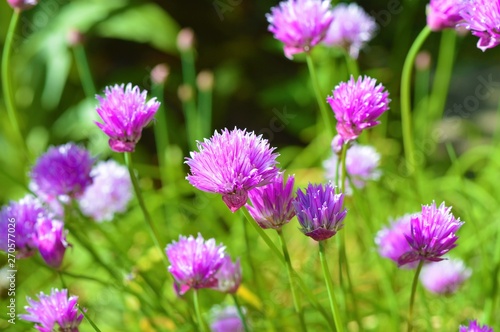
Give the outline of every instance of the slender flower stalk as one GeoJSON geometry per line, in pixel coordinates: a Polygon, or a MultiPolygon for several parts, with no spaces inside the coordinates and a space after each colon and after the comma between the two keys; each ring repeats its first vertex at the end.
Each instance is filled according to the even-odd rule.
{"type": "Polygon", "coordinates": [[[130,152],[125,152],[125,162],[127,166],[135,193],[141,209],[149,232],[154,244],[160,252],[164,264],[167,271],[169,265],[166,257],[163,253],[162,247],[160,245],[158,234],[155,228],[150,215],[145,204],[139,184],[133,168],[132,161],[132,156],[130,152]]]}
{"type": "Polygon", "coordinates": [[[424,260],[420,260],[420,261],[416,269],[414,277],[412,284],[410,300],[409,308],[409,312],[407,326],[407,331],[410,332],[413,330],[413,319],[414,307],[414,303],[419,276],[424,262],[424,260]]]}
{"type": "Polygon", "coordinates": [[[250,330],[243,311],[236,294],[231,294],[232,297],[239,316],[243,325],[244,331],[245,332],[250,332],[250,330]]]}
{"type": "Polygon", "coordinates": [[[92,75],[86,54],[85,49],[82,43],[77,43],[73,48],[74,55],[76,64],[80,78],[85,94],[86,98],[94,98],[96,94],[96,90],[92,75]]]}
{"type": "Polygon", "coordinates": [[[194,289],[193,299],[194,303],[195,311],[198,325],[202,332],[209,332],[203,319],[201,313],[199,301],[198,289],[194,289]]]}
{"type": "Polygon", "coordinates": [[[96,332],[101,332],[101,331],[93,321],[90,317],[85,311],[83,308],[79,307],[78,308],[79,310],[84,317],[89,323],[96,332]]]}
{"type": "Polygon", "coordinates": [[[282,249],[286,264],[287,273],[289,281],[295,311],[299,319],[300,327],[302,331],[307,331],[307,329],[304,318],[304,314],[300,302],[300,300],[295,287],[295,283],[293,279],[294,270],[292,265],[285,238],[281,229],[277,230],[281,244],[282,249]]]}
{"type": "Polygon", "coordinates": [[[325,281],[328,293],[330,305],[331,310],[337,332],[344,332],[344,327],[341,315],[335,297],[333,284],[329,270],[327,261],[325,255],[325,241],[319,241],[319,252],[320,260],[325,281]]]}
{"type": "Polygon", "coordinates": [[[401,117],[403,136],[403,141],[406,160],[406,164],[407,170],[410,175],[416,172],[418,168],[416,164],[415,154],[414,150],[413,133],[411,121],[411,74],[415,58],[421,47],[431,32],[430,28],[426,25],[415,40],[408,53],[403,66],[401,81],[401,117]]]}

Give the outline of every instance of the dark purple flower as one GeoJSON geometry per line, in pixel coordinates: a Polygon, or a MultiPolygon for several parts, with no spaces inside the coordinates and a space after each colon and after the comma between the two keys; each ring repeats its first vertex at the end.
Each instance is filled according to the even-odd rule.
{"type": "Polygon", "coordinates": [[[211,311],[211,321],[210,328],[212,332],[244,332],[244,327],[236,307],[234,306],[228,306],[224,308],[215,307],[211,311]]]}
{"type": "Polygon", "coordinates": [[[460,12],[463,8],[463,0],[431,0],[427,8],[427,24],[431,30],[435,31],[439,31],[448,28],[455,28],[456,26],[462,19],[460,12]]]}
{"type": "Polygon", "coordinates": [[[437,262],[432,262],[423,266],[420,276],[420,279],[424,287],[431,292],[438,294],[450,295],[456,292],[459,287],[471,276],[472,271],[466,267],[461,260],[451,259],[447,259],[437,262]]]}
{"type": "Polygon", "coordinates": [[[222,264],[215,276],[217,284],[214,289],[221,292],[235,294],[239,287],[241,282],[242,276],[242,271],[239,259],[238,258],[234,264],[229,256],[225,256],[222,264]]]}
{"type": "Polygon", "coordinates": [[[211,239],[205,241],[199,233],[196,239],[191,235],[187,238],[181,235],[178,242],[174,242],[166,246],[166,254],[170,262],[169,271],[173,276],[175,280],[175,287],[178,294],[182,295],[191,289],[212,288],[217,285],[216,275],[224,262],[225,256],[225,247],[222,245],[216,245],[215,240],[211,239]]]}
{"type": "Polygon", "coordinates": [[[459,332],[491,332],[495,331],[490,327],[486,325],[481,326],[477,321],[478,320],[473,320],[471,321],[470,321],[468,326],[463,326],[462,324],[459,328],[459,332]]]}
{"type": "Polygon", "coordinates": [[[37,220],[48,215],[47,211],[42,206],[38,199],[29,194],[17,202],[12,202],[0,210],[0,250],[11,253],[17,250],[17,258],[25,258],[34,254],[37,248],[35,227],[37,220]]]}
{"type": "MultiPolygon", "coordinates": [[[[408,214],[392,222],[390,226],[382,229],[376,234],[375,243],[377,244],[379,253],[382,257],[388,258],[397,263],[400,257],[411,250],[411,248],[406,238],[407,235],[411,234],[411,219],[419,216],[418,212],[413,214],[408,214]]],[[[416,261],[402,266],[406,268],[415,268],[418,264],[416,261]]]]}
{"type": "Polygon", "coordinates": [[[333,19],[331,8],[330,1],[316,0],[289,0],[280,2],[279,6],[271,8],[271,13],[266,15],[269,25],[269,31],[273,33],[275,38],[284,43],[284,52],[286,57],[292,59],[294,54],[308,52],[316,45],[323,40],[333,19]]]}
{"type": "Polygon", "coordinates": [[[249,197],[251,205],[247,204],[246,207],[259,226],[264,229],[270,228],[277,229],[281,229],[283,225],[289,222],[295,215],[295,211],[292,203],[293,199],[294,176],[289,176],[285,184],[283,175],[280,173],[273,183],[272,182],[262,187],[255,188],[249,191],[249,197]]]}
{"type": "Polygon", "coordinates": [[[300,188],[297,192],[297,197],[293,203],[295,208],[297,217],[302,227],[301,232],[317,241],[325,240],[335,235],[343,226],[343,221],[348,211],[343,208],[343,193],[336,194],[334,186],[329,183],[325,185],[309,184],[304,193],[300,188]]]}
{"type": "Polygon", "coordinates": [[[377,27],[375,19],[366,13],[360,6],[355,3],[346,4],[340,3],[333,8],[332,13],[334,18],[332,23],[329,28],[325,38],[322,43],[329,46],[336,46],[344,48],[348,51],[351,57],[356,59],[358,57],[360,49],[369,41],[372,39],[377,27]]]}
{"type": "Polygon", "coordinates": [[[143,128],[149,124],[153,119],[160,105],[156,98],[152,98],[146,103],[147,91],[140,91],[139,87],[128,83],[125,88],[124,84],[105,87],[105,98],[98,95],[96,97],[100,104],[97,108],[97,112],[104,123],[100,123],[96,122],[97,126],[109,137],[109,144],[112,150],[116,152],[133,152],[137,143],[141,137],[143,128]]]}
{"type": "Polygon", "coordinates": [[[38,4],[38,0],[7,0],[7,2],[13,9],[20,10],[25,10],[33,7],[37,5],[38,4]]]}
{"type": "Polygon", "coordinates": [[[42,257],[47,264],[48,265],[54,268],[59,268],[63,260],[66,249],[69,245],[66,241],[66,234],[63,222],[46,217],[39,219],[36,225],[36,241],[38,249],[42,257]]]}
{"type": "Polygon", "coordinates": [[[352,75],[348,82],[341,82],[333,91],[333,96],[328,96],[327,101],[330,105],[335,115],[337,122],[336,128],[338,133],[345,142],[356,139],[360,135],[363,130],[378,125],[380,122],[376,120],[389,108],[389,103],[388,92],[384,90],[384,86],[380,84],[376,87],[376,80],[366,76],[362,79],[361,75],[356,82],[352,75]]]}
{"type": "Polygon", "coordinates": [[[460,14],[466,22],[460,25],[471,31],[473,35],[474,35],[480,38],[476,46],[483,51],[483,52],[500,44],[500,0],[465,0],[464,6],[460,13],[460,14]]]}
{"type": "Polygon", "coordinates": [[[79,197],[89,185],[93,183],[90,174],[94,160],[87,150],[72,143],[67,144],[49,148],[48,151],[38,158],[30,174],[34,191],[45,196],[56,198],[59,196],[67,195],[71,197],[79,197]]]}
{"type": "Polygon", "coordinates": [[[35,328],[42,332],[64,331],[67,332],[78,332],[78,327],[83,318],[83,314],[78,314],[78,308],[77,304],[78,298],[77,296],[72,296],[68,298],[68,292],[66,288],[60,291],[53,288],[50,295],[46,295],[42,292],[38,295],[39,301],[36,301],[28,297],[27,299],[29,306],[24,307],[28,314],[19,315],[20,318],[24,320],[36,323],[35,328]]]}
{"type": "Polygon", "coordinates": [[[442,256],[447,253],[456,246],[457,238],[456,233],[463,223],[451,214],[451,207],[446,207],[443,202],[438,209],[434,201],[431,205],[423,205],[421,215],[411,218],[411,234],[404,234],[409,244],[410,244],[411,250],[401,256],[397,261],[400,266],[411,262],[424,260],[437,262],[443,260],[442,256]]]}
{"type": "Polygon", "coordinates": [[[204,142],[198,142],[199,152],[191,152],[191,158],[186,158],[186,163],[190,168],[191,173],[186,178],[193,186],[203,191],[222,194],[222,199],[233,213],[246,204],[248,196],[248,191],[256,187],[262,186],[272,182],[279,172],[276,159],[278,154],[273,152],[274,148],[270,148],[268,141],[253,133],[235,128],[233,131],[223,130],[220,134],[216,131],[210,140],[205,139],[204,142]]]}

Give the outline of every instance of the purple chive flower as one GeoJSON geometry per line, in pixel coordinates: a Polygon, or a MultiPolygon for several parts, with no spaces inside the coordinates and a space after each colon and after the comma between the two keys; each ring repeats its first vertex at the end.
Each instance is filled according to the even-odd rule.
{"type": "Polygon", "coordinates": [[[338,133],[344,141],[354,140],[360,135],[363,130],[378,125],[380,122],[376,120],[389,108],[389,103],[388,92],[384,90],[384,86],[380,84],[376,86],[376,80],[366,76],[362,79],[361,75],[356,82],[352,75],[348,82],[342,82],[333,89],[333,96],[328,96],[327,101],[330,105],[335,115],[337,122],[336,128],[338,133]]]}
{"type": "Polygon", "coordinates": [[[19,315],[20,318],[24,320],[36,323],[35,328],[41,332],[51,332],[55,330],[59,331],[78,332],[78,327],[83,318],[83,314],[78,314],[77,296],[72,296],[68,298],[68,293],[67,289],[60,290],[56,289],[52,289],[50,295],[46,295],[42,292],[38,295],[39,301],[36,301],[28,297],[27,299],[29,306],[24,307],[28,314],[19,315]]]}
{"type": "Polygon", "coordinates": [[[126,167],[119,164],[113,160],[99,162],[92,170],[91,174],[94,180],[93,184],[87,188],[83,195],[79,199],[79,204],[83,214],[90,217],[99,222],[112,220],[115,213],[120,213],[125,211],[129,202],[132,197],[132,185],[129,173],[126,167]]]}
{"type": "Polygon", "coordinates": [[[424,260],[437,262],[443,260],[442,256],[447,253],[456,246],[457,238],[456,233],[463,223],[451,214],[451,207],[446,207],[443,202],[437,209],[435,202],[430,205],[423,205],[421,215],[411,218],[411,234],[404,234],[409,244],[410,244],[411,250],[401,256],[398,260],[399,266],[412,262],[424,260]]]}
{"type": "Polygon", "coordinates": [[[367,14],[360,6],[355,3],[346,4],[340,3],[333,8],[332,13],[334,18],[332,23],[329,28],[323,43],[328,46],[336,46],[344,48],[348,51],[351,57],[356,59],[358,57],[360,49],[368,42],[372,39],[377,27],[377,25],[374,18],[367,14]]]}
{"type": "Polygon", "coordinates": [[[228,306],[224,308],[214,307],[211,311],[211,319],[210,328],[212,332],[243,332],[244,330],[243,322],[242,322],[237,309],[235,306],[228,306]]]}
{"type": "Polygon", "coordinates": [[[427,24],[431,30],[435,31],[439,31],[448,28],[455,28],[458,23],[463,19],[460,13],[463,7],[463,0],[431,0],[427,7],[427,24]]]}
{"type": "Polygon", "coordinates": [[[461,260],[450,259],[448,260],[444,260],[437,262],[432,262],[423,266],[420,276],[420,279],[424,287],[431,292],[438,294],[450,295],[456,292],[459,287],[471,276],[472,271],[466,267],[461,260]]]}
{"type": "Polygon", "coordinates": [[[35,226],[38,219],[46,216],[47,212],[43,207],[39,200],[29,194],[17,202],[12,202],[0,210],[0,250],[11,253],[15,250],[17,253],[17,258],[25,258],[31,256],[35,253],[37,248],[35,226]],[[11,247],[15,244],[15,248],[11,247]]]}
{"type": "Polygon", "coordinates": [[[471,321],[470,321],[468,326],[463,326],[462,324],[459,328],[459,332],[491,332],[495,331],[490,327],[486,325],[481,326],[477,321],[478,320],[473,320],[471,321]]]}
{"type": "Polygon", "coordinates": [[[13,9],[20,10],[25,10],[33,7],[37,5],[38,4],[38,0],[7,0],[7,2],[13,9]]]}
{"type": "Polygon", "coordinates": [[[216,274],[215,277],[217,281],[217,285],[213,288],[219,291],[225,293],[235,294],[238,289],[241,282],[242,276],[242,271],[239,259],[238,258],[234,264],[229,256],[224,256],[222,265],[216,274]]]}
{"type": "Polygon", "coordinates": [[[216,286],[218,282],[215,276],[224,262],[225,252],[225,247],[222,245],[216,245],[215,240],[211,239],[205,241],[199,233],[196,239],[192,236],[187,237],[179,236],[179,241],[167,245],[166,250],[166,254],[170,262],[169,271],[173,276],[175,280],[175,288],[178,294],[182,295],[191,289],[212,288],[216,286]]]}
{"type": "Polygon", "coordinates": [[[284,225],[290,221],[295,215],[295,211],[292,203],[293,199],[294,176],[289,176],[285,184],[283,174],[280,173],[274,181],[265,186],[252,189],[249,193],[249,197],[251,205],[247,204],[246,207],[251,215],[259,225],[263,229],[271,228],[279,230],[284,225]]]}
{"type": "Polygon", "coordinates": [[[109,144],[112,150],[116,152],[133,152],[137,143],[141,137],[143,128],[149,124],[153,119],[160,105],[156,98],[152,98],[146,103],[147,91],[140,91],[139,87],[128,83],[125,88],[124,84],[105,87],[105,98],[98,95],[96,97],[99,102],[99,105],[96,110],[104,123],[100,123],[96,122],[96,124],[109,138],[109,144]]]}
{"type": "Polygon", "coordinates": [[[66,241],[66,234],[63,222],[46,217],[39,219],[36,225],[36,239],[37,247],[42,257],[47,264],[48,265],[54,268],[59,268],[62,263],[66,249],[69,245],[66,241]]]}
{"type": "Polygon", "coordinates": [[[483,51],[483,52],[500,44],[500,0],[465,0],[464,6],[460,13],[460,14],[466,22],[459,25],[471,31],[473,35],[474,35],[480,38],[476,46],[483,51]]]}
{"type": "Polygon", "coordinates": [[[59,196],[79,197],[92,182],[92,178],[90,174],[94,160],[87,150],[72,143],[68,143],[64,145],[54,147],[50,147],[46,153],[39,157],[31,172],[32,185],[35,192],[42,193],[43,196],[55,198],[59,196]]]}
{"type": "MultiPolygon", "coordinates": [[[[411,250],[411,248],[405,236],[411,234],[411,222],[412,218],[418,217],[419,213],[415,213],[413,214],[408,214],[392,222],[390,226],[382,229],[376,234],[375,243],[377,244],[379,253],[382,257],[388,258],[397,263],[400,257],[411,250]]],[[[415,268],[418,264],[415,262],[402,266],[405,268],[415,268]]]]}
{"type": "Polygon", "coordinates": [[[290,0],[282,1],[278,6],[271,8],[271,13],[265,16],[270,24],[268,30],[275,35],[273,36],[284,44],[284,53],[287,58],[292,59],[294,54],[308,52],[316,45],[324,39],[329,27],[333,20],[331,9],[330,1],[316,0],[290,0]]]}
{"type": "MultiPolygon", "coordinates": [[[[346,170],[356,188],[363,188],[368,180],[377,180],[381,177],[381,172],[378,168],[380,161],[380,155],[374,147],[354,144],[346,151],[346,170]]],[[[338,165],[338,159],[339,161],[338,155],[334,153],[331,157],[324,162],[323,165],[326,171],[326,178],[336,183],[338,177],[340,177],[342,172],[342,165],[338,165]],[[338,174],[336,173],[337,167],[338,166],[338,174]]],[[[352,192],[349,180],[346,178],[345,194],[351,194],[352,192]]]]}
{"type": "Polygon", "coordinates": [[[343,193],[335,194],[335,188],[330,182],[325,185],[321,185],[309,184],[304,193],[300,188],[297,192],[297,197],[293,203],[295,208],[297,217],[302,227],[301,231],[306,235],[317,241],[325,240],[335,235],[343,226],[343,221],[347,213],[347,209],[343,209],[343,193]]]}
{"type": "Polygon", "coordinates": [[[279,172],[276,159],[278,154],[273,152],[274,148],[270,148],[268,141],[253,133],[235,128],[233,131],[223,130],[220,134],[216,131],[210,140],[205,139],[204,142],[198,142],[199,152],[191,152],[191,158],[186,158],[186,163],[190,168],[191,173],[185,178],[196,188],[203,191],[222,194],[222,199],[231,211],[234,212],[246,204],[248,193],[251,189],[271,183],[279,172]]]}

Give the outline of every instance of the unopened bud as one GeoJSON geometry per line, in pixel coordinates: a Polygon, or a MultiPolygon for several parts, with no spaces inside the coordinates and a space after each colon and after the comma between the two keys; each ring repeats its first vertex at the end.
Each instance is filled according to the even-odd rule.
{"type": "Polygon", "coordinates": [[[204,91],[208,91],[212,90],[214,83],[214,76],[212,72],[207,70],[202,70],[198,75],[196,81],[199,90],[204,91]]]}
{"type": "Polygon", "coordinates": [[[422,51],[417,54],[417,55],[415,59],[415,65],[416,69],[422,71],[427,70],[430,68],[431,62],[431,54],[427,51],[422,51]]]}
{"type": "Polygon", "coordinates": [[[191,86],[184,84],[182,85],[180,85],[178,89],[178,96],[181,101],[184,102],[188,101],[193,99],[193,95],[194,95],[193,89],[191,86]]]}
{"type": "Polygon", "coordinates": [[[194,40],[194,33],[192,29],[190,28],[183,28],[179,33],[177,36],[177,46],[180,51],[183,52],[187,51],[193,48],[194,40]]]}
{"type": "Polygon", "coordinates": [[[165,64],[158,64],[152,69],[151,74],[151,79],[154,84],[164,84],[166,80],[168,77],[170,71],[169,67],[165,64]]]}
{"type": "Polygon", "coordinates": [[[70,46],[75,46],[79,45],[83,43],[85,38],[82,32],[77,29],[73,28],[69,30],[67,34],[67,41],[70,46]]]}

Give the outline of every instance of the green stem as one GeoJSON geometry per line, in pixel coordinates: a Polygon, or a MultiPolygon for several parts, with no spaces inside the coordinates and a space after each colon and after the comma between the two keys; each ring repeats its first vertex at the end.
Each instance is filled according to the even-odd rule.
{"type": "Polygon", "coordinates": [[[335,325],[337,332],[344,332],[344,327],[340,313],[334,294],[334,289],[333,284],[325,255],[325,245],[324,241],[319,241],[319,250],[320,260],[325,281],[329,298],[330,306],[335,325]]]}
{"type": "Polygon", "coordinates": [[[304,318],[304,314],[302,310],[300,302],[295,286],[293,278],[293,268],[287,247],[282,230],[277,230],[281,244],[284,257],[286,264],[287,269],[287,273],[290,285],[292,296],[295,311],[299,319],[300,326],[302,331],[307,331],[307,330],[304,318]]]}
{"type": "Polygon", "coordinates": [[[30,159],[29,151],[21,131],[17,116],[14,100],[13,86],[12,82],[11,71],[12,67],[11,62],[11,58],[13,39],[20,15],[20,10],[15,9],[13,13],[8,29],[4,44],[4,48],[2,56],[2,63],[1,67],[2,73],[2,82],[3,94],[5,99],[6,109],[17,140],[23,151],[27,160],[30,159]]]}
{"type": "Polygon", "coordinates": [[[155,245],[159,251],[162,258],[163,263],[167,272],[168,270],[169,264],[160,244],[158,236],[151,218],[149,213],[146,207],[142,194],[138,181],[133,169],[132,162],[132,157],[130,152],[125,152],[125,162],[128,168],[136,196],[145,219],[149,233],[155,245]]]}
{"type": "Polygon", "coordinates": [[[85,51],[83,45],[79,44],[73,47],[77,67],[86,97],[90,99],[94,99],[96,94],[96,89],[93,80],[90,68],[85,51]]]}
{"type": "Polygon", "coordinates": [[[487,324],[491,325],[495,324],[493,318],[497,316],[495,314],[497,298],[499,286],[500,259],[500,231],[497,229],[497,236],[496,247],[493,261],[494,265],[491,276],[493,284],[491,290],[488,295],[485,302],[484,317],[483,321],[487,324]]]}
{"type": "Polygon", "coordinates": [[[247,324],[246,319],[241,306],[238,299],[237,298],[236,294],[231,294],[232,297],[241,320],[244,328],[244,332],[249,332],[250,330],[247,324]]]}
{"type": "Polygon", "coordinates": [[[349,73],[348,76],[352,75],[356,81],[359,74],[359,70],[356,59],[352,58],[347,50],[344,49],[343,51],[346,63],[347,68],[349,73]]]}
{"type": "Polygon", "coordinates": [[[187,134],[189,144],[192,149],[195,147],[195,143],[197,139],[201,139],[199,132],[200,127],[199,120],[197,115],[195,98],[196,84],[195,86],[196,79],[196,75],[194,50],[191,48],[182,52],[181,53],[182,71],[183,81],[184,85],[190,89],[190,97],[182,101],[184,114],[186,122],[187,134]]]}
{"type": "Polygon", "coordinates": [[[348,147],[348,145],[347,144],[343,144],[341,154],[341,165],[342,163],[341,171],[342,169],[341,178],[341,183],[340,181],[341,188],[341,192],[344,193],[345,193],[345,186],[347,173],[346,166],[346,158],[348,147]]]}
{"type": "Polygon", "coordinates": [[[208,90],[199,90],[198,109],[200,120],[200,137],[207,137],[210,135],[212,128],[211,129],[212,115],[212,90],[210,89],[208,90]]]}
{"type": "Polygon", "coordinates": [[[87,320],[96,332],[101,332],[100,330],[92,320],[80,306],[79,308],[83,315],[87,320]]]}
{"type": "Polygon", "coordinates": [[[329,139],[333,138],[332,125],[330,119],[330,115],[327,108],[326,98],[322,97],[322,95],[314,64],[310,53],[306,53],[306,58],[309,71],[314,91],[324,124],[324,129],[325,127],[329,139]]]}
{"type": "Polygon", "coordinates": [[[418,278],[423,265],[424,260],[420,260],[420,261],[416,270],[412,285],[410,301],[409,310],[408,322],[407,329],[408,332],[411,332],[413,328],[413,324],[414,302],[416,293],[416,289],[418,284],[418,278]]]}
{"type": "Polygon", "coordinates": [[[415,40],[408,53],[403,66],[400,91],[401,97],[401,119],[402,123],[403,139],[406,161],[407,170],[410,175],[417,169],[415,159],[413,136],[411,120],[411,95],[410,91],[411,87],[411,74],[416,55],[431,32],[430,28],[426,25],[415,40]]]}
{"type": "Polygon", "coordinates": [[[201,331],[205,332],[209,332],[208,331],[202,318],[199,302],[198,295],[199,290],[195,288],[193,296],[194,302],[195,311],[198,323],[198,325],[201,331]]]}

